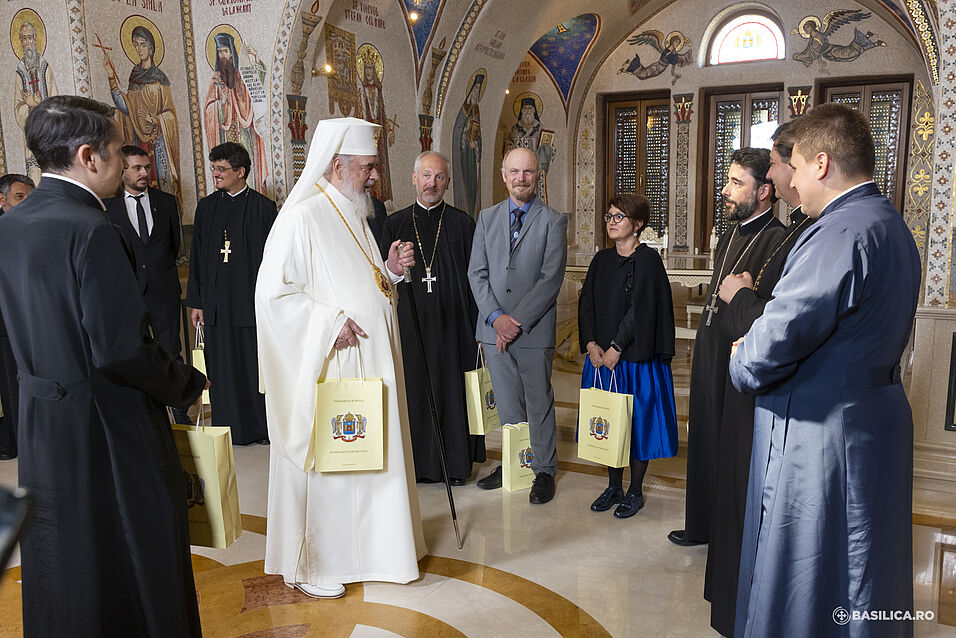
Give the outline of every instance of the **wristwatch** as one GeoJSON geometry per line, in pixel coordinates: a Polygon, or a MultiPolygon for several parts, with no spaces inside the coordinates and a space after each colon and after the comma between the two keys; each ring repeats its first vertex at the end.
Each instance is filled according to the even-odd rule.
{"type": "Polygon", "coordinates": [[[610,347],[617,351],[618,353],[622,352],[622,349],[613,339],[610,343],[610,347]]]}

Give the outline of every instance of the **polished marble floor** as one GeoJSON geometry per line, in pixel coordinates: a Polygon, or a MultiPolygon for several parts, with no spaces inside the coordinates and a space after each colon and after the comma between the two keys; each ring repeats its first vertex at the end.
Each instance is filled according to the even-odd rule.
{"type": "MultiPolygon", "coordinates": [[[[493,637],[599,636],[668,638],[717,636],[709,627],[709,606],[702,597],[706,547],[680,548],[665,539],[669,531],[683,526],[684,447],[676,458],[651,462],[645,484],[646,506],[634,518],[623,520],[589,511],[589,504],[606,485],[605,470],[576,457],[572,439],[580,367],[575,362],[556,359],[554,377],[558,407],[560,470],[555,500],[543,506],[530,506],[526,492],[481,491],[473,483],[453,489],[465,547],[458,549],[442,485],[419,485],[419,497],[429,554],[420,562],[421,579],[408,585],[369,583],[348,586],[344,599],[317,602],[285,587],[279,577],[263,574],[268,448],[257,446],[235,448],[244,534],[227,550],[194,549],[194,566],[205,637],[273,638],[493,637]]],[[[934,612],[934,621],[915,623],[917,638],[956,638],[956,519],[914,514],[914,533],[915,609],[934,612]]],[[[0,638],[21,635],[18,555],[0,579],[0,638]]],[[[690,361],[690,343],[680,339],[673,364],[679,419],[685,423],[690,361]]],[[[479,477],[490,471],[500,446],[500,432],[488,435],[489,462],[475,470],[479,477]]],[[[16,485],[16,460],[0,462],[0,485],[16,485]]]]}
{"type": "MultiPolygon", "coordinates": [[[[706,548],[678,548],[665,539],[667,532],[682,525],[684,491],[668,471],[656,474],[654,462],[645,485],[646,507],[630,520],[617,520],[610,513],[592,514],[587,506],[605,485],[600,469],[574,458],[574,445],[561,441],[559,455],[563,460],[554,501],[541,507],[528,504],[527,492],[481,491],[471,484],[453,489],[465,547],[458,551],[443,485],[419,485],[419,495],[429,555],[421,561],[422,579],[408,585],[373,583],[349,586],[344,599],[318,602],[285,588],[280,578],[263,574],[268,448],[257,446],[235,449],[244,533],[228,550],[194,549],[194,563],[204,634],[208,637],[284,638],[315,637],[456,636],[483,637],[608,636],[701,637],[718,635],[709,628],[709,606],[701,597],[706,548]]],[[[956,530],[914,524],[916,609],[932,610],[938,621],[917,623],[916,637],[956,638],[953,615],[952,602],[956,585],[956,530]]],[[[19,570],[16,557],[0,583],[0,636],[20,636],[19,570]]],[[[15,461],[0,462],[0,484],[15,484],[15,461]]],[[[494,463],[490,460],[479,472],[483,475],[494,463]]]]}

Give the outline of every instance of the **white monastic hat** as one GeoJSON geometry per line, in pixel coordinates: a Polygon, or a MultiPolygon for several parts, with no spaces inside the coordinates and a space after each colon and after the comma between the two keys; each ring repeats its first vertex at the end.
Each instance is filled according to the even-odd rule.
{"type": "Polygon", "coordinates": [[[376,133],[381,126],[364,120],[352,117],[326,119],[319,122],[312,139],[305,167],[298,181],[292,189],[282,208],[290,207],[312,195],[316,190],[314,185],[325,172],[335,154],[368,156],[377,154],[376,143],[376,133]]]}

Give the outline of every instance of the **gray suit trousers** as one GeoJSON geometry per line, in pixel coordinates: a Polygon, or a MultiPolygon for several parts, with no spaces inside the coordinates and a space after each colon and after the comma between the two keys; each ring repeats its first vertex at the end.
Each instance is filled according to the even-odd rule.
{"type": "Polygon", "coordinates": [[[555,477],[557,469],[555,407],[553,389],[551,383],[553,348],[525,348],[510,346],[500,354],[494,344],[482,343],[487,367],[491,376],[498,412],[502,425],[528,421],[533,457],[531,466],[535,473],[544,472],[555,477]]]}

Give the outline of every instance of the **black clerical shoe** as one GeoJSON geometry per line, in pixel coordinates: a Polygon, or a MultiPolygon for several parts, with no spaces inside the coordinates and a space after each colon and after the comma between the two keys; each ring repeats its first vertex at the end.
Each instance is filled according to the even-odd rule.
{"type": "Polygon", "coordinates": [[[543,504],[552,500],[555,494],[555,484],[554,477],[545,472],[538,472],[532,485],[529,500],[531,504],[543,504]]]}
{"type": "Polygon", "coordinates": [[[607,487],[602,493],[590,506],[591,511],[602,512],[609,510],[614,504],[620,503],[624,496],[624,491],[622,487],[607,487]]]}
{"type": "Polygon", "coordinates": [[[686,530],[673,530],[668,534],[667,538],[673,543],[680,546],[692,546],[706,544],[706,541],[696,541],[687,538],[686,530]]]}
{"type": "Polygon", "coordinates": [[[636,514],[645,505],[645,500],[642,493],[632,492],[628,491],[623,498],[620,504],[613,513],[614,517],[621,519],[628,518],[636,514]]]}
{"type": "Polygon", "coordinates": [[[12,452],[6,451],[0,453],[0,460],[9,460],[13,459],[17,457],[17,452],[15,451],[12,452]]]}
{"type": "Polygon", "coordinates": [[[501,466],[497,466],[490,474],[476,482],[477,487],[482,489],[489,490],[501,488],[502,484],[502,470],[501,466]]]}
{"type": "Polygon", "coordinates": [[[259,440],[255,441],[256,444],[261,445],[270,445],[270,441],[267,437],[259,440]]]}
{"type": "Polygon", "coordinates": [[[449,482],[451,486],[463,486],[467,484],[467,480],[466,479],[456,478],[451,478],[450,477],[449,482]]]}

